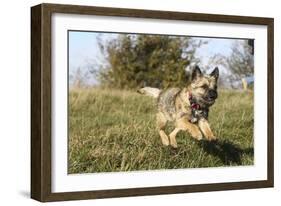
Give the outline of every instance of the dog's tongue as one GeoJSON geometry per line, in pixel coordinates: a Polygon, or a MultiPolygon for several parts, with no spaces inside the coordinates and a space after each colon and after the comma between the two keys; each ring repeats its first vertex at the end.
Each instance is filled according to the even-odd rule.
{"type": "Polygon", "coordinates": [[[192,109],[196,109],[196,110],[200,109],[200,105],[195,103],[192,103],[191,106],[192,109]]]}

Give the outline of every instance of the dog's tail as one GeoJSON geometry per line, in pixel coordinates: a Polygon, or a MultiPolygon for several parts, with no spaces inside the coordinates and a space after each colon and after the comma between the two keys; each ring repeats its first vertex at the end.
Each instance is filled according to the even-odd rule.
{"type": "Polygon", "coordinates": [[[147,87],[142,88],[137,90],[138,93],[153,97],[154,98],[158,98],[159,94],[160,94],[161,90],[157,88],[147,87]]]}

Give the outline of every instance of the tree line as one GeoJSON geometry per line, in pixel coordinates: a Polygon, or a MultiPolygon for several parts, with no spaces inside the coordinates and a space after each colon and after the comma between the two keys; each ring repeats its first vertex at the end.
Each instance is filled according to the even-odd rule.
{"type": "MultiPolygon", "coordinates": [[[[209,42],[186,36],[151,35],[145,34],[121,34],[116,38],[105,41],[98,41],[98,47],[104,59],[103,63],[87,65],[91,76],[94,75],[101,87],[117,88],[122,89],[133,89],[145,86],[158,87],[156,88],[183,87],[190,83],[190,75],[192,66],[196,64],[200,64],[200,60],[195,54],[197,49],[209,42]]],[[[222,85],[231,84],[241,78],[254,75],[254,60],[253,56],[254,46],[253,42],[245,40],[235,44],[232,47],[231,55],[227,57],[222,55],[216,55],[210,58],[209,65],[222,66],[227,69],[227,72],[222,74],[220,80],[222,85]]],[[[81,69],[77,69],[77,75],[73,75],[74,81],[82,85],[85,79],[89,74],[85,75],[81,74],[81,69]]]]}

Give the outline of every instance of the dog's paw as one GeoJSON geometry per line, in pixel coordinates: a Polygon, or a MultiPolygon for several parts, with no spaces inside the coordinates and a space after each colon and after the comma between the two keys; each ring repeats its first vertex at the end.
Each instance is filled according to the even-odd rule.
{"type": "Polygon", "coordinates": [[[203,135],[201,134],[194,137],[194,138],[199,141],[203,139],[203,135]]]}
{"type": "Polygon", "coordinates": [[[165,146],[169,146],[169,140],[167,139],[162,139],[162,144],[165,146]]]}
{"type": "Polygon", "coordinates": [[[206,136],[206,139],[209,141],[216,141],[217,139],[218,138],[213,135],[210,136],[206,136]]]}
{"type": "Polygon", "coordinates": [[[173,148],[177,148],[177,142],[171,142],[171,144],[170,144],[173,148]]]}

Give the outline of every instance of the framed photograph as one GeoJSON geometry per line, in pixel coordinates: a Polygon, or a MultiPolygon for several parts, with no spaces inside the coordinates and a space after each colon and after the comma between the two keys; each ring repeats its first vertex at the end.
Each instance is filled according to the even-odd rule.
{"type": "Polygon", "coordinates": [[[42,4],[31,7],[31,197],[42,202],[53,201],[163,194],[273,187],[274,180],[273,105],[273,35],[274,21],[270,18],[221,15],[82,6],[70,5],[42,4]]]}

